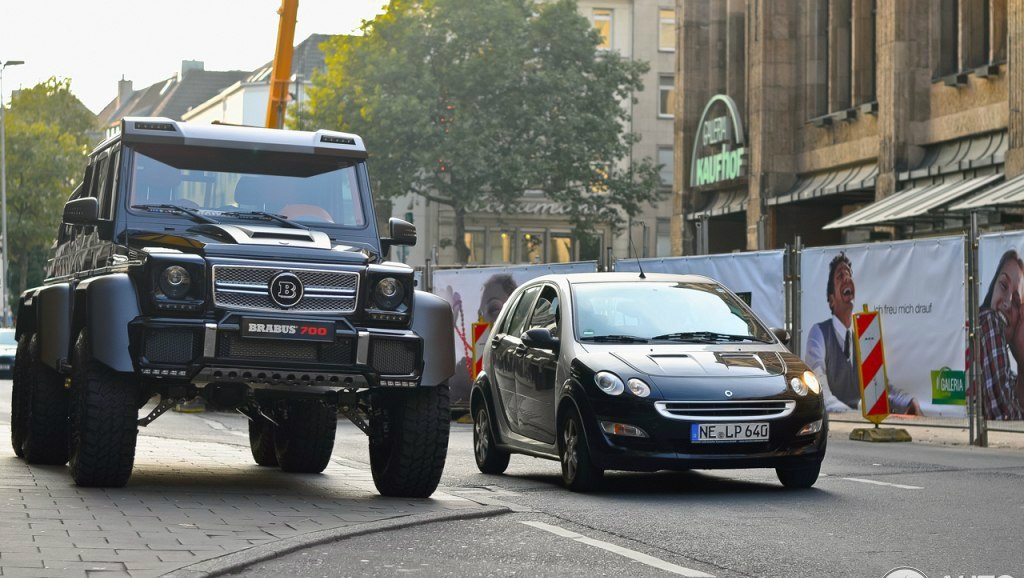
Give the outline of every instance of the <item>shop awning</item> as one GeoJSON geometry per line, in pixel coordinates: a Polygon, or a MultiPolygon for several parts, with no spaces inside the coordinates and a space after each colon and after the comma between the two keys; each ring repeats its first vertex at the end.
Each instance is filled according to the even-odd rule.
{"type": "Polygon", "coordinates": [[[866,195],[873,192],[878,171],[876,163],[861,165],[806,175],[801,175],[792,189],[783,194],[765,199],[767,205],[778,205],[801,201],[805,201],[832,195],[859,192],[866,195]]]}
{"type": "Polygon", "coordinates": [[[968,211],[984,209],[992,209],[1002,206],[1024,206],[1024,175],[1009,180],[997,186],[973,196],[950,207],[949,211],[968,211]]]}
{"type": "Polygon", "coordinates": [[[691,221],[706,217],[713,217],[736,213],[741,213],[746,211],[748,204],[748,193],[746,189],[732,189],[734,190],[718,191],[711,193],[712,198],[708,205],[700,210],[687,214],[686,219],[691,221]]]}
{"type": "Polygon", "coordinates": [[[826,225],[823,229],[837,229],[857,227],[906,224],[921,220],[929,220],[937,217],[941,218],[944,214],[931,212],[1004,179],[1002,174],[992,174],[975,178],[919,186],[890,196],[867,206],[826,225]]]}

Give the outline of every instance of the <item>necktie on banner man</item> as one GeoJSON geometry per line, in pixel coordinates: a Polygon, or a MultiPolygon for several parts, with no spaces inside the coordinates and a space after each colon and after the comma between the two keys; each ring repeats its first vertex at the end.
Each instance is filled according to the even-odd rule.
{"type": "Polygon", "coordinates": [[[888,400],[888,384],[885,366],[885,360],[881,326],[881,314],[876,311],[869,312],[865,304],[863,313],[854,313],[855,346],[856,354],[855,358],[861,391],[861,410],[864,418],[878,425],[890,415],[888,400]]]}

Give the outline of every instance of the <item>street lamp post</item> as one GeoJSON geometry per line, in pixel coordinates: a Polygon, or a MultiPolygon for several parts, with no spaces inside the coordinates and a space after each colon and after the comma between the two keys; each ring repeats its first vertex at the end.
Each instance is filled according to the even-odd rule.
{"type": "Polygon", "coordinates": [[[3,86],[3,71],[9,66],[23,65],[24,61],[10,60],[5,62],[0,62],[0,213],[2,213],[2,263],[0,263],[0,310],[2,317],[0,325],[6,326],[8,318],[8,263],[7,207],[6,198],[6,157],[5,110],[3,86]]]}

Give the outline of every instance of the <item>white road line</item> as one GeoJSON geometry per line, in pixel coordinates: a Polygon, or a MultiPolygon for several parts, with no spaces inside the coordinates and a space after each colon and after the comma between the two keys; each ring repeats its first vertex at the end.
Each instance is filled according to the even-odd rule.
{"type": "Polygon", "coordinates": [[[536,521],[522,521],[521,523],[552,533],[561,537],[567,538],[611,552],[631,559],[655,568],[675,574],[695,578],[715,578],[714,575],[707,574],[699,571],[679,566],[654,557],[606,542],[587,537],[582,535],[559,527],[536,521]]]}
{"type": "Polygon", "coordinates": [[[845,477],[841,479],[857,482],[898,488],[912,490],[919,490],[924,489],[923,487],[908,485],[898,484],[866,479],[845,477]]]}

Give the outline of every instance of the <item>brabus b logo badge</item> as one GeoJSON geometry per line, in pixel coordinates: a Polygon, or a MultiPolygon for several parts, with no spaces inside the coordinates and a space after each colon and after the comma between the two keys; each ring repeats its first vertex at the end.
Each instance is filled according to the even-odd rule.
{"type": "Polygon", "coordinates": [[[299,303],[303,296],[303,287],[301,282],[295,274],[287,272],[283,272],[274,276],[270,281],[268,287],[270,297],[274,303],[283,308],[289,308],[299,303]]]}

